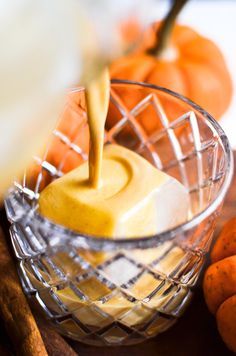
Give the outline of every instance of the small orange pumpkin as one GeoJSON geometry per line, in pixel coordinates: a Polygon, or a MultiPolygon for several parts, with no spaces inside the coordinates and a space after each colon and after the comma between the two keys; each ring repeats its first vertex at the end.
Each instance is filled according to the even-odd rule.
{"type": "MultiPolygon", "coordinates": [[[[113,62],[110,67],[110,74],[112,79],[121,79],[145,82],[165,87],[183,95],[189,98],[201,106],[211,114],[214,118],[219,119],[229,106],[232,94],[232,83],[228,69],[223,56],[219,48],[210,40],[202,36],[189,27],[177,24],[174,25],[166,46],[156,57],[152,50],[156,46],[158,31],[160,27],[160,22],[157,22],[147,30],[142,39],[139,48],[133,53],[123,57],[113,62]]],[[[128,107],[135,103],[135,98],[130,98],[124,97],[124,102],[128,107]]]]}
{"type": "Polygon", "coordinates": [[[211,254],[211,259],[214,263],[209,266],[205,274],[203,284],[203,288],[206,302],[209,309],[216,317],[218,329],[225,343],[232,351],[236,352],[236,218],[232,218],[225,226],[215,244],[211,254]]]}

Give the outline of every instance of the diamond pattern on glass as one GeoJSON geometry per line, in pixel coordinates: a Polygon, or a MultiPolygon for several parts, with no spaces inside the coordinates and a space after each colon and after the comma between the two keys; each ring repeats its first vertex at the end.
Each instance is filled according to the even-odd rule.
{"type": "Polygon", "coordinates": [[[129,334],[122,328],[116,325],[111,328],[109,328],[106,332],[102,334],[102,336],[106,342],[107,341],[110,344],[117,344],[121,343],[126,339],[129,334]]]}
{"type": "Polygon", "coordinates": [[[160,286],[161,282],[161,281],[158,276],[157,276],[152,273],[145,271],[140,275],[128,285],[127,291],[138,300],[142,300],[144,299],[151,293],[160,286]]]}
{"type": "Polygon", "coordinates": [[[138,330],[145,329],[147,323],[153,318],[156,313],[156,311],[147,307],[140,303],[137,305],[132,309],[120,318],[120,322],[124,323],[127,326],[138,330]]]}
{"type": "Polygon", "coordinates": [[[118,256],[120,257],[114,259],[113,261],[106,265],[103,269],[104,274],[108,277],[110,281],[111,281],[117,285],[120,286],[125,284],[134,278],[140,273],[141,269],[138,264],[133,263],[124,256],[118,256]]]}
{"type": "Polygon", "coordinates": [[[130,310],[137,304],[135,300],[121,291],[114,291],[116,292],[110,294],[104,301],[104,299],[100,300],[95,303],[98,307],[106,313],[108,314],[115,319],[116,319],[122,315],[127,313],[130,310]]]}
{"type": "Polygon", "coordinates": [[[94,301],[98,300],[110,293],[112,291],[106,285],[96,278],[96,276],[92,276],[77,283],[76,282],[76,287],[79,288],[79,289],[89,300],[94,301]]]}
{"type": "MultiPolygon", "coordinates": [[[[195,227],[157,239],[153,245],[140,241],[134,245],[130,244],[114,246],[112,239],[94,249],[96,242],[88,241],[85,237],[72,235],[52,228],[52,224],[43,220],[37,220],[35,214],[40,193],[45,186],[88,159],[89,134],[83,89],[78,89],[70,93],[68,102],[56,128],[51,134],[46,150],[41,156],[34,157],[33,161],[21,181],[17,181],[5,203],[7,214],[12,224],[10,231],[15,254],[19,261],[20,276],[25,292],[37,301],[48,318],[66,335],[92,345],[110,345],[133,344],[154,336],[170,327],[184,311],[191,299],[192,293],[191,288],[196,283],[212,238],[217,210],[195,227]]],[[[192,216],[200,213],[216,198],[225,180],[227,170],[226,145],[224,136],[215,125],[193,106],[167,93],[140,85],[112,84],[110,110],[106,125],[105,142],[122,144],[136,151],[154,165],[174,177],[185,185],[189,192],[192,216]]]]}
{"type": "Polygon", "coordinates": [[[88,305],[84,304],[78,309],[73,313],[74,317],[80,321],[82,323],[91,331],[97,331],[111,324],[112,324],[113,320],[110,316],[101,310],[95,305],[91,304],[92,305],[88,305]]]}
{"type": "Polygon", "coordinates": [[[167,319],[166,317],[162,316],[159,315],[147,328],[145,332],[149,337],[152,336],[156,335],[156,334],[164,331],[167,329],[176,322],[176,319],[167,319]]]}
{"type": "Polygon", "coordinates": [[[82,328],[73,320],[72,319],[68,319],[60,322],[58,320],[56,323],[57,327],[59,327],[63,332],[67,333],[73,338],[79,336],[81,340],[82,339],[86,336],[86,334],[82,328]]]}
{"type": "Polygon", "coordinates": [[[168,251],[162,259],[158,260],[152,264],[153,268],[157,271],[167,275],[169,275],[180,262],[181,264],[181,262],[185,255],[186,254],[184,250],[177,246],[175,246],[170,250],[168,251]]]}

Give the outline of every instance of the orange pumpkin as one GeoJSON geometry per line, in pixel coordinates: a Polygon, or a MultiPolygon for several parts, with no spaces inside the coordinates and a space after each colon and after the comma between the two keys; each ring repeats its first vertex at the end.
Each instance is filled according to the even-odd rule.
{"type": "MultiPolygon", "coordinates": [[[[217,46],[210,40],[202,36],[192,29],[186,26],[175,24],[172,31],[166,48],[157,56],[149,54],[151,49],[155,44],[160,23],[156,23],[150,27],[144,35],[139,47],[134,53],[123,57],[113,62],[110,67],[111,78],[131,80],[145,82],[165,87],[183,95],[189,98],[201,106],[211,114],[218,120],[226,110],[230,102],[232,94],[232,82],[223,55],[217,46]]],[[[124,102],[128,107],[137,101],[134,97],[124,97],[124,102]]],[[[112,114],[110,118],[112,121],[112,114]]]]}
{"type": "Polygon", "coordinates": [[[218,329],[225,343],[232,351],[236,352],[236,218],[229,221],[225,226],[215,244],[211,254],[211,259],[213,263],[207,270],[204,277],[203,288],[206,302],[209,309],[216,317],[218,329]]]}

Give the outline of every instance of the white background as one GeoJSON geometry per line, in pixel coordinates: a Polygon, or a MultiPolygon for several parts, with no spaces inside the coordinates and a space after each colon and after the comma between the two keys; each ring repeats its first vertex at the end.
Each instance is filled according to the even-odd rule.
{"type": "MultiPolygon", "coordinates": [[[[179,17],[179,22],[192,26],[195,29],[200,33],[213,40],[221,48],[226,60],[233,80],[234,88],[234,93],[231,105],[220,122],[227,135],[228,136],[232,147],[236,149],[236,0],[190,0],[182,11],[179,17]]],[[[157,5],[149,15],[151,20],[161,19],[169,7],[170,2],[166,0],[160,1],[157,0],[157,5]]]]}

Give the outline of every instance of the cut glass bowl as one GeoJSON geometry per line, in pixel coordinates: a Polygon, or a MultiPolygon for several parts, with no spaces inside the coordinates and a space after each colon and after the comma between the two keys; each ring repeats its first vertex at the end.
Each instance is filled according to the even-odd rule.
{"type": "Polygon", "coordinates": [[[70,92],[65,110],[50,138],[46,149],[42,156],[34,157],[32,165],[26,172],[22,181],[16,181],[5,201],[7,216],[11,223],[10,231],[12,243],[19,266],[19,272],[23,287],[27,295],[35,300],[46,316],[62,334],[85,343],[95,345],[126,345],[138,343],[166,330],[177,321],[188,305],[210,246],[217,218],[232,177],[232,156],[227,137],[217,122],[205,111],[187,99],[166,89],[147,84],[114,80],[112,83],[110,105],[106,128],[105,143],[119,143],[137,152],[158,168],[179,180],[188,189],[190,198],[190,219],[181,225],[154,236],[129,239],[121,239],[97,238],[80,234],[58,225],[41,216],[37,211],[39,194],[45,186],[88,158],[89,135],[83,89],[79,88],[70,92]]]}

